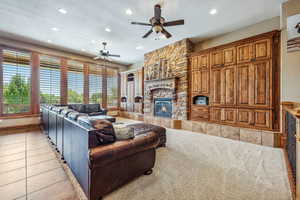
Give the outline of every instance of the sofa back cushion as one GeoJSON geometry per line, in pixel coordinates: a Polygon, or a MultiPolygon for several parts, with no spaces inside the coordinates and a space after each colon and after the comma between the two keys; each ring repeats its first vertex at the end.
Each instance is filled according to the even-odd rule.
{"type": "Polygon", "coordinates": [[[85,112],[87,113],[91,113],[100,112],[101,110],[100,104],[86,104],[85,107],[85,112]]]}
{"type": "Polygon", "coordinates": [[[70,107],[69,108],[81,113],[85,113],[85,105],[83,104],[72,104],[68,106],[70,107]]]}

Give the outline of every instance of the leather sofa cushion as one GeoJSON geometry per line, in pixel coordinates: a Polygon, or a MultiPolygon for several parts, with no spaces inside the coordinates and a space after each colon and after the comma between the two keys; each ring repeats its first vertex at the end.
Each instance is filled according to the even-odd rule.
{"type": "Polygon", "coordinates": [[[133,139],[120,141],[117,141],[113,143],[108,145],[104,145],[93,148],[90,149],[89,158],[90,156],[90,168],[100,167],[121,159],[125,159],[125,158],[134,154],[154,148],[158,145],[159,141],[159,138],[157,134],[153,132],[147,132],[149,133],[139,135],[133,139]]]}
{"type": "Polygon", "coordinates": [[[85,112],[88,113],[96,113],[101,111],[100,104],[86,104],[85,107],[85,112]]]}

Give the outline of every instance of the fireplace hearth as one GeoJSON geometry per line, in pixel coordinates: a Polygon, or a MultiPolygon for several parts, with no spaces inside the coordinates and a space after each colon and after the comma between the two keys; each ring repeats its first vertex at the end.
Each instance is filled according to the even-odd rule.
{"type": "Polygon", "coordinates": [[[154,116],[160,117],[171,118],[172,118],[172,99],[170,98],[158,98],[154,99],[154,116]]]}

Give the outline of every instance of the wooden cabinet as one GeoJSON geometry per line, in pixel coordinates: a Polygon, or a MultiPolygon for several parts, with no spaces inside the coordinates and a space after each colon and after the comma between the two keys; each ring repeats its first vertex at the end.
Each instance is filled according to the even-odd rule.
{"type": "Polygon", "coordinates": [[[191,118],[193,119],[191,120],[209,120],[209,110],[208,106],[198,106],[194,105],[196,106],[192,106],[192,110],[193,110],[191,118]]]}
{"type": "Polygon", "coordinates": [[[280,97],[279,79],[278,60],[274,55],[279,55],[280,34],[276,31],[271,32],[217,47],[207,49],[202,52],[192,55],[190,78],[191,85],[190,104],[191,102],[190,118],[194,120],[205,120],[209,119],[209,121],[224,124],[228,124],[237,126],[270,130],[274,128],[278,128],[278,120],[279,108],[278,104],[280,97]],[[196,109],[193,101],[194,97],[204,94],[209,97],[208,111],[203,112],[196,109]],[[206,114],[208,116],[201,116],[206,114]]]}
{"type": "Polygon", "coordinates": [[[209,54],[204,54],[202,55],[193,57],[191,60],[192,71],[191,72],[191,90],[193,94],[208,94],[209,92],[209,54]]]}

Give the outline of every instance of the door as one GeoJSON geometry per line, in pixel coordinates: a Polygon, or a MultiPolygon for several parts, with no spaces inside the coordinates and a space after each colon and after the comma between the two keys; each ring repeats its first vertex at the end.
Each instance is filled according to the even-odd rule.
{"type": "Polygon", "coordinates": [[[263,40],[259,40],[255,42],[254,43],[254,58],[256,61],[259,60],[270,59],[271,57],[271,40],[269,39],[261,39],[263,40]]]}
{"type": "Polygon", "coordinates": [[[221,69],[212,69],[211,72],[211,78],[210,76],[211,82],[211,104],[214,105],[220,105],[221,103],[221,69]]]}
{"type": "Polygon", "coordinates": [[[254,105],[257,106],[266,107],[271,106],[271,102],[270,97],[272,96],[271,83],[272,78],[272,74],[270,66],[270,61],[268,60],[266,61],[260,61],[252,63],[254,79],[253,77],[254,83],[254,105]]]}
{"type": "Polygon", "coordinates": [[[236,49],[235,47],[231,47],[231,48],[224,49],[223,52],[223,57],[224,61],[223,62],[225,66],[231,65],[235,65],[236,63],[236,49]]]}
{"type": "Polygon", "coordinates": [[[223,65],[223,50],[218,50],[211,53],[211,67],[222,67],[223,65]]]}
{"type": "Polygon", "coordinates": [[[238,46],[237,47],[237,63],[244,63],[251,62],[251,61],[253,58],[253,44],[251,43],[247,43],[249,44],[245,44],[238,46]]]}
{"type": "Polygon", "coordinates": [[[225,67],[221,69],[221,105],[235,105],[236,103],[236,95],[235,90],[236,92],[236,86],[235,82],[236,78],[236,66],[228,66],[230,67],[225,67]]]}

